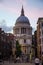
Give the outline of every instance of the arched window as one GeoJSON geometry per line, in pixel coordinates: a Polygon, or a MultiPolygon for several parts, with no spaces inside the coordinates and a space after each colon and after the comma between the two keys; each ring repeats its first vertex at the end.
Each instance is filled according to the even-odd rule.
{"type": "Polygon", "coordinates": [[[26,43],[26,39],[24,39],[24,43],[26,43]]]}

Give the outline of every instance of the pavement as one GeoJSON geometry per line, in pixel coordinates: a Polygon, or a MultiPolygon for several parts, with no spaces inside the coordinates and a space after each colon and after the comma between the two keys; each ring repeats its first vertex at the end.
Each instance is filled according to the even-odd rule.
{"type": "MultiPolygon", "coordinates": [[[[7,61],[3,61],[5,62],[0,63],[0,65],[36,65],[33,63],[16,63],[7,61]]],[[[38,64],[41,65],[41,64],[42,63],[38,64]]]]}
{"type": "Polygon", "coordinates": [[[3,61],[5,62],[1,62],[0,65],[36,65],[33,63],[16,63],[9,61],[11,62],[7,61],[3,61]]]}
{"type": "Polygon", "coordinates": [[[0,65],[36,65],[34,63],[30,64],[32,63],[5,63],[0,65]]]}

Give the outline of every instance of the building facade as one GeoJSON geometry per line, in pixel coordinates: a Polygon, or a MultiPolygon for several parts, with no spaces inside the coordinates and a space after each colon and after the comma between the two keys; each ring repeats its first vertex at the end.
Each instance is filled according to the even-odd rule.
{"type": "Polygon", "coordinates": [[[13,47],[15,50],[15,44],[14,40],[15,42],[14,35],[11,33],[5,33],[2,29],[1,27],[0,30],[0,59],[6,59],[6,60],[10,58],[10,56],[12,56],[15,51],[13,51],[13,47]],[[12,52],[13,52],[13,53],[12,54],[12,52]]]}
{"type": "Polygon", "coordinates": [[[22,5],[21,15],[17,18],[14,28],[13,26],[13,31],[14,35],[16,38],[16,40],[18,40],[20,45],[21,45],[22,54],[27,55],[31,54],[30,53],[30,51],[32,43],[32,26],[31,28],[30,23],[27,17],[25,16],[23,7],[22,5]]]}
{"type": "Polygon", "coordinates": [[[39,18],[37,24],[37,50],[38,56],[41,60],[41,58],[43,54],[43,18],[39,18]]]}
{"type": "Polygon", "coordinates": [[[37,57],[37,29],[34,33],[34,45],[35,53],[35,57],[37,57]]]}

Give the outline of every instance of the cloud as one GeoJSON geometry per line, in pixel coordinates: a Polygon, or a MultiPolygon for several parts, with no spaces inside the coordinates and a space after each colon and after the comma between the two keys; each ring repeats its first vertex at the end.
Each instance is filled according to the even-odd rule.
{"type": "Polygon", "coordinates": [[[34,28],[32,28],[32,33],[33,35],[36,29],[34,28]]]}
{"type": "Polygon", "coordinates": [[[5,20],[4,20],[0,22],[0,28],[1,28],[6,32],[11,32],[13,28],[11,25],[9,28],[9,25],[8,27],[5,21],[5,20]]]}
{"type": "MultiPolygon", "coordinates": [[[[1,12],[3,12],[4,14],[0,15],[0,16],[2,16],[3,18],[7,19],[7,23],[6,22],[4,23],[2,22],[2,23],[0,23],[1,25],[0,25],[7,32],[12,30],[12,26],[9,27],[9,26],[7,26],[7,23],[9,23],[8,21],[10,20],[10,16],[7,17],[7,12],[10,15],[11,14],[12,17],[14,16],[15,17],[14,20],[15,20],[16,17],[19,17],[19,15],[21,14],[21,9],[23,4],[24,10],[25,15],[30,19],[30,22],[31,22],[32,26],[33,27],[34,24],[34,27],[36,28],[36,22],[37,22],[38,17],[43,17],[43,0],[0,0],[0,10],[1,10],[1,12]],[[6,12],[5,14],[4,12],[6,12]],[[12,15],[13,15],[13,16],[12,15]],[[9,18],[8,17],[9,17],[9,18]],[[36,19],[36,20],[35,20],[36,19]]],[[[10,23],[11,25],[12,23],[10,23]]],[[[13,19],[12,19],[13,20],[13,19]]],[[[11,22],[11,21],[10,21],[11,22]]],[[[13,22],[13,21],[12,21],[13,22]]]]}

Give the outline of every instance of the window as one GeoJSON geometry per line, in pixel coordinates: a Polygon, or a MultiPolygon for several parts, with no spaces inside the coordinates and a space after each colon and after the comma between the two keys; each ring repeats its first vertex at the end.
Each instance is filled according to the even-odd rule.
{"type": "Polygon", "coordinates": [[[19,34],[19,28],[16,28],[15,30],[15,34],[19,34]]]}
{"type": "Polygon", "coordinates": [[[43,43],[43,39],[42,37],[42,41],[43,43]]]}
{"type": "Polygon", "coordinates": [[[4,40],[3,36],[1,36],[1,39],[4,40]]]}
{"type": "Polygon", "coordinates": [[[26,54],[26,50],[25,48],[25,52],[26,54]]]}
{"type": "Polygon", "coordinates": [[[31,35],[32,33],[31,29],[29,27],[28,32],[28,34],[31,35]]]}
{"type": "Polygon", "coordinates": [[[26,43],[26,39],[24,39],[24,43],[26,43]]]}
{"type": "Polygon", "coordinates": [[[26,32],[26,28],[21,28],[21,34],[25,34],[26,32]]]}
{"type": "Polygon", "coordinates": [[[42,33],[43,35],[43,31],[42,29],[42,33]]]}
{"type": "Polygon", "coordinates": [[[43,27],[43,22],[42,25],[43,27]]]}
{"type": "Polygon", "coordinates": [[[42,54],[43,56],[43,51],[42,54]]]}

